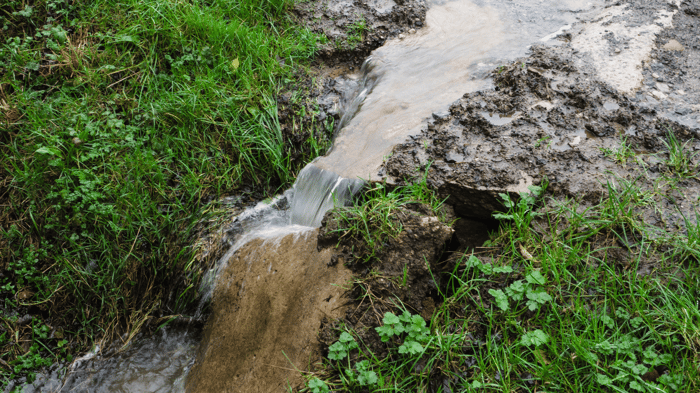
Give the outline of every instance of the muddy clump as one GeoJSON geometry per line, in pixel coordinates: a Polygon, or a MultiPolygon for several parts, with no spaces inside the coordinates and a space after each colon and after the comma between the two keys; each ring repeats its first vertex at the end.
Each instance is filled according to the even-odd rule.
{"type": "Polygon", "coordinates": [[[644,71],[644,85],[637,94],[638,98],[647,105],[656,106],[658,111],[662,116],[692,128],[700,126],[700,71],[698,67],[700,60],[700,45],[697,38],[700,34],[700,8],[696,3],[689,1],[682,1],[673,18],[673,27],[664,30],[657,36],[651,56],[644,71]]]}
{"type": "Polygon", "coordinates": [[[331,263],[341,265],[345,264],[353,271],[355,278],[348,297],[355,300],[341,320],[326,320],[318,339],[327,346],[337,341],[337,326],[344,325],[356,331],[375,354],[381,355],[386,352],[386,344],[382,342],[373,328],[382,325],[382,319],[385,313],[405,309],[414,314],[419,314],[428,321],[435,310],[439,284],[434,281],[434,274],[440,270],[439,260],[454,231],[451,227],[447,225],[425,205],[413,204],[398,209],[392,213],[392,218],[401,224],[401,231],[395,236],[385,238],[376,251],[371,249],[360,236],[355,236],[346,230],[343,215],[337,210],[330,211],[324,218],[319,234],[319,245],[335,247],[331,263]],[[374,253],[367,261],[368,253],[374,253]]]}
{"type": "Polygon", "coordinates": [[[493,73],[494,89],[468,94],[453,104],[448,112],[434,115],[420,135],[396,147],[384,166],[385,173],[396,183],[416,177],[416,171],[430,167],[427,180],[461,217],[489,218],[494,211],[504,210],[501,193],[508,193],[515,197],[522,192],[529,192],[528,187],[547,181],[549,193],[558,198],[569,198],[585,204],[597,203],[612,187],[618,189],[631,185],[650,192],[666,210],[646,212],[648,218],[674,230],[683,222],[682,216],[693,217],[692,207],[700,194],[700,185],[696,177],[687,174],[678,179],[685,191],[680,196],[675,187],[652,190],[655,179],[678,176],[672,164],[673,158],[668,146],[675,140],[683,146],[691,162],[688,168],[697,171],[698,155],[692,153],[700,147],[698,130],[659,116],[655,110],[642,105],[635,99],[579,71],[569,59],[572,49],[538,47],[528,57],[498,68],[493,73]],[[639,175],[643,173],[647,178],[642,181],[639,175]]]}
{"type": "Polygon", "coordinates": [[[313,32],[323,36],[328,40],[322,46],[318,53],[321,60],[331,65],[342,63],[351,63],[351,67],[356,67],[367,57],[372,50],[384,44],[386,40],[397,36],[412,29],[418,29],[424,25],[427,6],[423,0],[368,0],[346,1],[323,0],[310,2],[297,2],[293,11],[300,23],[306,26],[313,32]]]}

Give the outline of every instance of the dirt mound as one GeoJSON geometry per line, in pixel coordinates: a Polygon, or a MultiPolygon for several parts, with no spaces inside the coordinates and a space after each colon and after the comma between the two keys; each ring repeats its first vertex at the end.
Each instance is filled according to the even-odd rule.
{"type": "Polygon", "coordinates": [[[350,272],[341,265],[330,267],[331,250],[327,248],[317,249],[317,229],[268,240],[256,239],[246,244],[232,256],[218,281],[213,298],[212,307],[196,363],[188,377],[187,390],[191,392],[260,392],[285,391],[286,386],[302,383],[303,379],[297,369],[304,370],[319,357],[316,335],[323,317],[335,318],[343,314],[342,286],[351,278],[350,272]]]}
{"type": "Polygon", "coordinates": [[[661,177],[673,177],[677,175],[673,166],[674,155],[668,147],[676,141],[690,161],[688,168],[697,168],[698,158],[694,151],[700,148],[697,130],[657,115],[656,111],[581,72],[568,60],[571,48],[534,48],[531,56],[499,68],[493,74],[495,89],[466,95],[451,106],[449,113],[435,114],[422,134],[397,147],[384,166],[387,175],[398,181],[415,177],[416,169],[424,169],[430,164],[428,180],[455,209],[458,216],[488,218],[495,211],[504,209],[499,193],[509,192],[515,196],[546,178],[549,183],[549,192],[560,198],[571,198],[586,203],[595,203],[605,194],[609,181],[617,187],[636,181],[642,173],[646,178],[637,185],[650,192],[668,208],[663,211],[645,212],[649,217],[672,229],[683,225],[681,216],[694,217],[692,208],[700,193],[697,177],[687,174],[678,179],[685,192],[678,193],[677,187],[659,187],[661,177]]]}
{"type": "Polygon", "coordinates": [[[413,313],[422,315],[426,320],[430,319],[435,308],[434,299],[437,299],[438,284],[434,281],[433,272],[441,270],[437,263],[454,231],[431,212],[429,207],[418,204],[399,209],[391,215],[401,222],[402,229],[396,237],[387,239],[381,246],[376,255],[369,262],[362,262],[367,246],[362,239],[344,236],[341,220],[337,211],[331,211],[324,218],[323,224],[319,232],[319,245],[336,245],[332,262],[340,265],[347,264],[355,274],[354,284],[349,297],[356,300],[356,304],[348,309],[342,321],[328,321],[320,335],[320,340],[328,346],[337,340],[335,327],[342,323],[363,335],[364,342],[381,354],[385,346],[374,329],[361,329],[361,327],[381,327],[383,314],[388,311],[395,311],[401,306],[413,313]]]}

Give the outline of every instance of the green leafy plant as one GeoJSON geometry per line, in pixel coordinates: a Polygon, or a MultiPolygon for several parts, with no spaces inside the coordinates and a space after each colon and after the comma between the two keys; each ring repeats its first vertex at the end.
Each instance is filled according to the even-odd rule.
{"type": "Polygon", "coordinates": [[[338,341],[329,347],[329,353],[328,358],[332,360],[341,360],[348,356],[349,352],[353,349],[358,348],[358,345],[354,338],[348,332],[343,332],[340,336],[338,341]]]}
{"type": "Polygon", "coordinates": [[[316,377],[315,377],[307,381],[306,385],[309,391],[313,393],[328,393],[330,390],[328,386],[325,382],[320,379],[316,377]]]}
{"type": "Polygon", "coordinates": [[[521,338],[521,344],[527,346],[533,346],[538,347],[548,342],[549,337],[546,333],[539,329],[529,332],[525,333],[521,338]]]}
{"type": "Polygon", "coordinates": [[[546,278],[538,271],[534,271],[526,275],[526,283],[521,280],[517,280],[505,289],[505,293],[501,290],[490,289],[489,292],[495,298],[497,306],[503,311],[507,311],[510,307],[508,299],[509,298],[517,302],[521,301],[525,298],[527,299],[526,304],[531,311],[537,310],[543,305],[553,300],[552,296],[547,293],[541,286],[546,284],[546,278]]]}
{"type": "Polygon", "coordinates": [[[366,386],[372,386],[378,383],[378,379],[377,374],[369,368],[370,364],[369,360],[365,360],[355,363],[355,371],[349,368],[345,370],[345,374],[349,381],[352,386],[356,384],[363,387],[366,386]]]}
{"type": "Polygon", "coordinates": [[[514,201],[509,194],[501,193],[499,195],[508,211],[504,213],[500,212],[494,213],[493,217],[499,220],[512,220],[518,229],[518,233],[524,234],[531,221],[540,214],[533,210],[538,197],[542,195],[546,187],[546,184],[542,186],[528,186],[529,192],[520,192],[518,202],[514,201]]]}
{"type": "Polygon", "coordinates": [[[405,338],[399,349],[399,353],[414,355],[422,353],[423,349],[423,344],[429,341],[429,330],[426,326],[425,320],[419,315],[412,315],[405,310],[399,317],[388,311],[384,317],[382,326],[374,328],[379,334],[382,341],[386,342],[405,333],[405,338]]]}

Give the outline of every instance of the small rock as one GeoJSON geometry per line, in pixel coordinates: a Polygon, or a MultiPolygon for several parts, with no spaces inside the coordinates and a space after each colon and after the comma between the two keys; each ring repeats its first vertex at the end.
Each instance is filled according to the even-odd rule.
{"type": "Polygon", "coordinates": [[[449,163],[457,163],[464,162],[464,157],[462,154],[454,152],[450,152],[446,154],[445,161],[449,163]]]}
{"type": "Polygon", "coordinates": [[[652,77],[655,79],[659,79],[661,77],[656,73],[652,73],[652,77]]]}
{"type": "Polygon", "coordinates": [[[440,112],[436,112],[432,114],[432,117],[436,120],[444,120],[450,117],[450,112],[448,111],[442,111],[440,112]]]}
{"type": "Polygon", "coordinates": [[[678,41],[674,39],[675,40],[671,40],[663,46],[663,49],[670,51],[684,51],[684,48],[678,41]]]}
{"type": "Polygon", "coordinates": [[[83,141],[77,137],[74,137],[72,140],[72,141],[75,145],[79,145],[83,143],[83,141]]]}
{"type": "Polygon", "coordinates": [[[615,53],[619,53],[622,51],[618,48],[615,48],[615,53]]]}
{"type": "Polygon", "coordinates": [[[405,35],[403,34],[399,34],[398,37],[399,39],[403,40],[405,37],[405,35]]]}
{"type": "Polygon", "coordinates": [[[653,97],[660,101],[666,98],[666,95],[660,91],[656,90],[652,90],[650,93],[653,97]]]}
{"type": "Polygon", "coordinates": [[[677,94],[681,95],[685,95],[687,93],[683,90],[679,90],[678,89],[677,94]]]}
{"type": "Polygon", "coordinates": [[[668,94],[670,90],[668,85],[664,83],[657,82],[656,84],[656,88],[665,94],[668,94]]]}
{"type": "Polygon", "coordinates": [[[414,29],[409,29],[408,33],[411,34],[413,34],[417,31],[414,29]]]}

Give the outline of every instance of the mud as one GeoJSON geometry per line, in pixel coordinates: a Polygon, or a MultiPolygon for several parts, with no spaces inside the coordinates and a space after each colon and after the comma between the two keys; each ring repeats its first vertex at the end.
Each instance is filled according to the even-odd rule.
{"type": "Polygon", "coordinates": [[[305,381],[298,370],[306,370],[310,364],[320,360],[320,353],[316,337],[322,318],[338,318],[344,311],[343,287],[352,275],[343,265],[329,266],[331,249],[317,249],[317,229],[298,233],[292,233],[276,239],[256,239],[249,242],[234,254],[218,278],[203,342],[187,382],[187,392],[261,392],[284,391],[287,386],[296,386],[305,381]]]}
{"type": "MultiPolygon", "coordinates": [[[[686,224],[697,225],[696,209],[700,194],[697,167],[700,163],[700,107],[698,101],[700,47],[697,43],[700,26],[700,7],[690,2],[654,1],[612,5],[590,20],[575,25],[561,36],[555,46],[533,46],[529,55],[492,70],[493,88],[466,94],[447,110],[434,113],[419,134],[396,146],[379,171],[383,181],[398,185],[416,180],[417,174],[428,170],[428,181],[460,219],[448,230],[430,230],[429,225],[407,226],[396,241],[386,242],[383,250],[371,264],[362,264],[363,242],[338,236],[335,212],[326,216],[318,241],[338,244],[337,263],[348,263],[357,277],[351,295],[356,300],[342,320],[326,320],[318,339],[325,347],[336,342],[341,328],[352,328],[377,356],[382,357],[388,353],[372,328],[380,325],[383,312],[396,310],[397,298],[411,311],[429,319],[435,306],[435,290],[443,289],[449,272],[456,268],[465,251],[478,250],[477,256],[484,264],[499,257],[500,250],[479,248],[496,225],[491,219],[493,212],[505,210],[500,193],[507,193],[516,198],[530,186],[547,184],[549,202],[574,201],[585,207],[598,203],[614,186],[619,192],[632,184],[635,193],[652,199],[657,208],[637,207],[633,214],[655,227],[659,236],[686,231],[686,224]],[[668,165],[670,133],[685,146],[695,168],[693,176],[681,177],[668,165]],[[608,153],[626,147],[635,157],[621,160],[608,153]],[[423,252],[428,263],[412,265],[411,256],[423,252]],[[405,270],[413,288],[407,292],[402,284],[405,270]],[[590,38],[594,35],[604,36],[604,40],[590,38]],[[442,250],[434,255],[427,250],[442,250]]],[[[626,243],[609,233],[601,233],[590,241],[599,252],[598,258],[609,261],[620,271],[628,271],[635,263],[634,244],[642,240],[631,236],[626,243]]],[[[474,294],[482,306],[494,301],[487,291],[501,288],[522,277],[516,272],[506,277],[493,276],[474,294]]],[[[646,275],[657,269],[658,257],[652,256],[637,260],[637,274],[646,275]]],[[[486,332],[474,331],[472,346],[481,346],[487,341],[499,342],[500,337],[489,337],[486,332]]],[[[545,222],[534,222],[544,239],[550,235],[545,222]]],[[[424,210],[421,223],[431,222],[424,210]]],[[[407,216],[421,217],[416,211],[407,216]]]]}
{"type": "Polygon", "coordinates": [[[427,6],[425,1],[419,0],[344,0],[338,1],[330,0],[298,2],[293,11],[301,24],[305,25],[313,32],[324,35],[328,41],[322,46],[318,52],[319,59],[330,66],[346,63],[351,71],[362,63],[371,51],[382,45],[386,40],[407,32],[411,29],[418,29],[424,25],[427,6]]]}
{"type": "Polygon", "coordinates": [[[428,6],[422,0],[405,0],[396,2],[391,0],[342,1],[325,0],[296,3],[292,12],[298,22],[328,40],[319,46],[314,65],[308,70],[299,71],[292,82],[286,85],[284,90],[277,98],[278,112],[281,128],[285,141],[285,149],[290,161],[300,166],[307,164],[313,153],[309,148],[308,140],[315,140],[321,155],[330,146],[333,135],[344,114],[343,109],[356,92],[361,77],[360,66],[370,52],[384,44],[387,40],[420,28],[424,25],[428,6]]]}
{"type": "MultiPolygon", "coordinates": [[[[493,77],[496,88],[466,95],[451,106],[449,113],[434,116],[422,134],[395,148],[392,156],[384,165],[387,176],[397,182],[412,178],[418,169],[425,169],[430,162],[429,181],[456,211],[462,217],[488,218],[494,211],[503,210],[499,193],[508,192],[516,196],[521,192],[528,192],[528,186],[548,182],[551,195],[560,198],[569,198],[588,204],[597,203],[605,193],[608,180],[618,185],[622,180],[633,181],[642,173],[648,172],[650,179],[639,181],[641,188],[651,187],[648,181],[671,171],[663,162],[667,157],[667,133],[671,132],[692,150],[700,149],[697,127],[690,128],[662,116],[635,97],[628,96],[578,70],[567,54],[571,48],[533,48],[532,55],[496,70],[493,77]],[[606,157],[602,149],[619,149],[623,137],[640,158],[623,164],[606,157]],[[510,123],[497,125],[491,123],[485,113],[509,116],[513,119],[510,123]]],[[[662,212],[648,212],[649,218],[660,222],[665,229],[675,230],[680,222],[679,210],[687,217],[693,217],[692,208],[700,193],[697,178],[683,180],[684,192],[678,195],[671,189],[664,189],[658,197],[676,200],[662,212]]]]}

